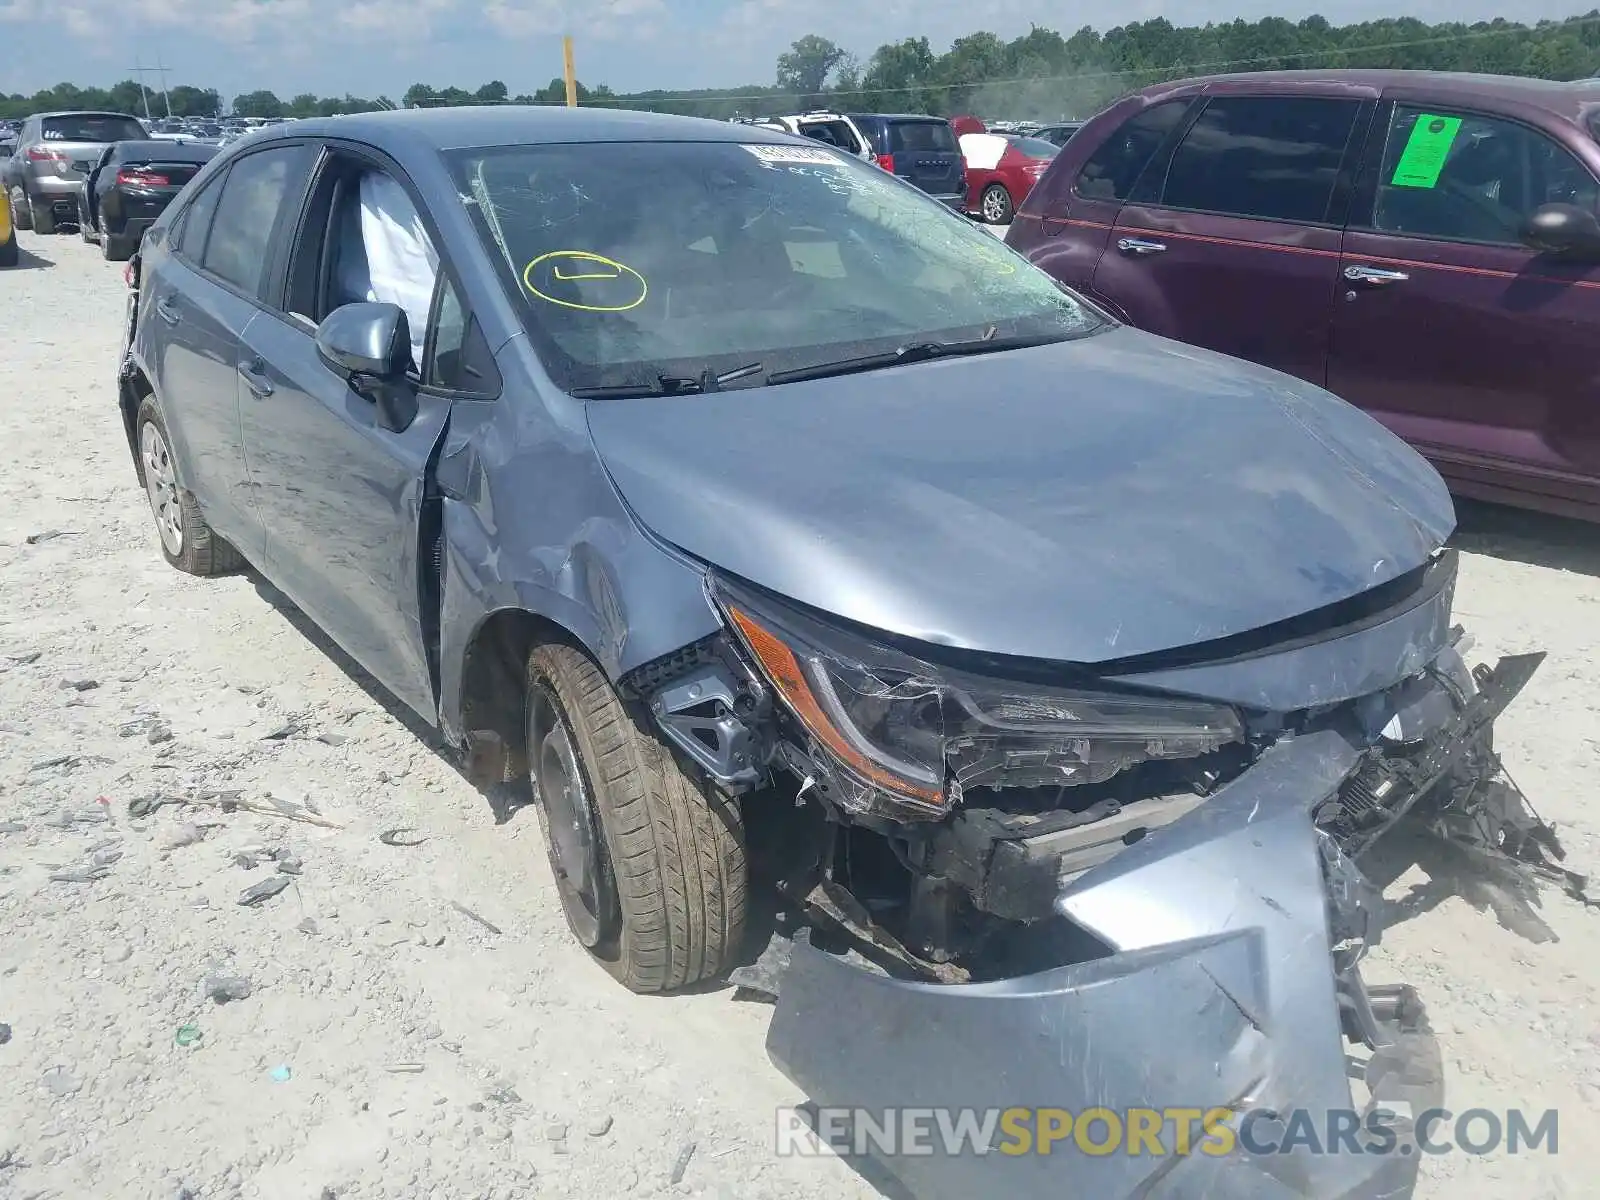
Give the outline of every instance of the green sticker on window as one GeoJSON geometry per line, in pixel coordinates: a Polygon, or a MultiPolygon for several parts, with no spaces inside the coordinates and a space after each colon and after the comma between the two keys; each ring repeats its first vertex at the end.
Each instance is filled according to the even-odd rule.
{"type": "Polygon", "coordinates": [[[1462,118],[1421,113],[1417,117],[1400,158],[1394,169],[1390,184],[1397,187],[1434,188],[1462,123],[1462,118]]]}

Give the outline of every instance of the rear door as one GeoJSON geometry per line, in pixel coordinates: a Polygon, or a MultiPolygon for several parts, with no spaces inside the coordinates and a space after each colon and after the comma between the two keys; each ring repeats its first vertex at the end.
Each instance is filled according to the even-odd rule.
{"type": "Polygon", "coordinates": [[[1163,157],[1180,134],[1195,98],[1190,96],[1146,104],[1136,98],[1098,120],[1090,132],[1064,149],[1015,215],[1006,240],[1064,284],[1093,295],[1094,273],[1120,209],[1154,158],[1163,157]],[[1083,140],[1099,137],[1098,144],[1083,140]]]}
{"type": "Polygon", "coordinates": [[[195,494],[210,525],[255,563],[261,564],[265,542],[245,462],[240,428],[238,363],[244,330],[259,314],[269,252],[292,188],[303,183],[310,148],[303,144],[281,144],[240,157],[206,184],[175,222],[173,254],[146,276],[149,306],[143,320],[156,320],[156,386],[186,488],[195,494]]]}
{"type": "Polygon", "coordinates": [[[1325,383],[1331,314],[1338,277],[1340,244],[1356,162],[1374,102],[1339,96],[1211,94],[1169,157],[1152,163],[1117,216],[1109,246],[1097,265],[1092,285],[1140,328],[1281,370],[1319,384],[1325,383]]]}
{"type": "Polygon", "coordinates": [[[1462,489],[1508,487],[1576,500],[1600,478],[1600,380],[1594,368],[1600,337],[1600,266],[1543,257],[1519,243],[1520,226],[1545,203],[1567,203],[1595,212],[1600,185],[1577,152],[1583,135],[1501,112],[1429,100],[1425,93],[1411,93],[1387,103],[1373,132],[1356,208],[1344,244],[1342,298],[1336,307],[1329,386],[1426,452],[1462,489]]]}
{"type": "Polygon", "coordinates": [[[894,173],[930,194],[951,203],[964,203],[963,174],[963,159],[957,139],[948,121],[934,118],[889,118],[887,127],[888,151],[892,157],[894,173]]]}

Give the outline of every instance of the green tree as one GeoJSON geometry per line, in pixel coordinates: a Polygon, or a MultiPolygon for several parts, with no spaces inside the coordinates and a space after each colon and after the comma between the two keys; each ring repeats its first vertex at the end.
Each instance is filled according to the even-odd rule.
{"type": "Polygon", "coordinates": [[[203,88],[187,85],[181,85],[171,89],[167,98],[170,103],[172,112],[176,116],[200,116],[213,117],[219,114],[222,108],[220,95],[215,88],[203,88]]]}
{"type": "Polygon", "coordinates": [[[498,80],[494,80],[477,89],[474,95],[474,100],[481,104],[504,103],[508,100],[509,94],[506,84],[498,80]]]}
{"type": "Polygon", "coordinates": [[[808,34],[792,43],[790,50],[779,57],[776,72],[777,88],[799,97],[803,106],[812,106],[822,94],[827,78],[844,59],[846,52],[830,40],[814,34],[808,34]]]}
{"type": "Polygon", "coordinates": [[[232,107],[236,116],[267,118],[284,116],[284,107],[281,101],[273,92],[266,90],[259,90],[235,96],[232,107]]]}

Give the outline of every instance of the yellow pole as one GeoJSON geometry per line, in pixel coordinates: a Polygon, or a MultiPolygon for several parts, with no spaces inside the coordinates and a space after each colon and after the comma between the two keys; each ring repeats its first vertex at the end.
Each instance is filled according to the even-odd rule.
{"type": "Polygon", "coordinates": [[[572,107],[577,105],[577,83],[574,64],[573,41],[571,36],[564,36],[563,41],[563,51],[566,97],[566,105],[572,107]]]}

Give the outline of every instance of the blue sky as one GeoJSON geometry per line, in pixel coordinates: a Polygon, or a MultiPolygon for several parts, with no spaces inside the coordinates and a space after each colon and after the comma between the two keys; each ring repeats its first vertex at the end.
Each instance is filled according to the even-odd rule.
{"type": "Polygon", "coordinates": [[[0,0],[0,91],[29,93],[61,81],[105,85],[130,76],[132,66],[165,63],[169,82],[215,87],[225,96],[267,87],[286,97],[299,92],[399,96],[411,82],[472,87],[498,77],[514,92],[538,89],[561,71],[560,35],[575,36],[578,75],[588,84],[605,83],[620,91],[654,88],[680,89],[771,82],[775,57],[799,35],[819,32],[864,58],[882,42],[921,34],[942,50],[953,38],[981,27],[1012,37],[1035,23],[1063,31],[1164,16],[1176,24],[1319,12],[1335,23],[1408,14],[1425,20],[1560,17],[1587,10],[1591,3],[1562,0],[1125,0],[1112,6],[1101,0],[882,0],[865,4],[855,0],[0,0]]]}

